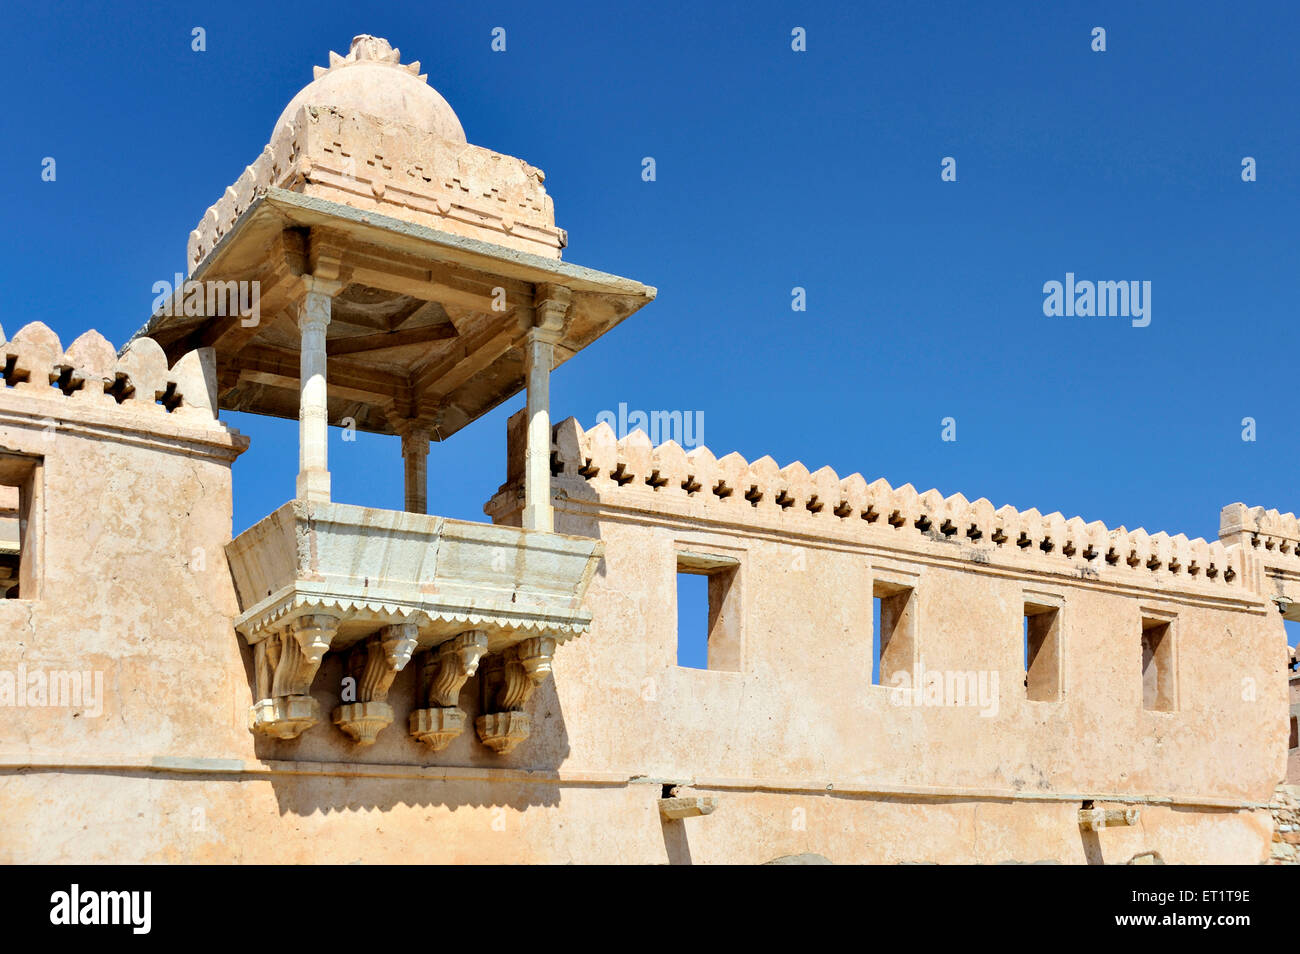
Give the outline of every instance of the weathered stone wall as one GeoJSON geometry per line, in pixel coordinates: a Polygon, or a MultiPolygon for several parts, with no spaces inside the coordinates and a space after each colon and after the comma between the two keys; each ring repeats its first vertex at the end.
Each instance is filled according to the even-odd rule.
{"type": "MultiPolygon", "coordinates": [[[[78,775],[79,796],[69,801],[11,801],[23,771],[65,766],[110,766],[168,754],[228,750],[240,739],[234,715],[246,682],[238,652],[231,653],[228,624],[236,608],[222,547],[231,538],[230,464],[247,442],[213,417],[209,367],[200,353],[191,353],[170,369],[156,344],[140,338],[119,357],[104,339],[90,331],[64,350],[50,329],[35,323],[0,345],[7,370],[0,392],[0,449],[6,460],[36,462],[25,511],[22,579],[18,598],[0,600],[0,721],[0,762],[7,805],[0,840],[12,852],[17,830],[46,823],[76,830],[95,825],[101,812],[113,806],[117,783],[112,776],[78,775]]],[[[18,853],[8,859],[44,860],[41,854],[18,853]]],[[[87,857],[103,857],[90,844],[87,857]]]]}
{"type": "Polygon", "coordinates": [[[1270,809],[1274,825],[1270,859],[1271,864],[1300,864],[1300,785],[1289,784],[1278,787],[1270,809]]]}
{"type": "MultiPolygon", "coordinates": [[[[0,443],[12,452],[42,456],[45,534],[41,599],[0,601],[11,632],[0,668],[94,669],[104,673],[103,715],[90,719],[64,707],[4,711],[3,781],[0,782],[0,861],[762,863],[782,856],[817,854],[836,862],[1125,862],[1148,851],[1169,862],[1259,862],[1270,856],[1273,792],[1284,763],[1281,619],[1264,599],[1224,576],[1239,564],[1222,545],[1191,542],[1084,574],[1062,548],[1086,548],[1065,533],[1044,549],[949,543],[944,514],[919,497],[904,526],[862,519],[862,499],[842,518],[827,493],[814,514],[807,489],[764,487],[771,500],[788,493],[794,502],[768,513],[743,498],[749,487],[704,503],[679,487],[695,475],[706,489],[705,470],[679,477],[673,494],[644,483],[654,473],[619,449],[601,463],[563,446],[571,437],[592,444],[568,422],[558,429],[554,494],[559,531],[600,536],[606,556],[588,595],[595,619],[591,632],[560,647],[553,676],[528,703],[534,735],[514,753],[494,756],[468,731],[441,753],[430,753],[403,730],[417,700],[414,666],[398,674],[389,695],[397,720],[371,748],[359,749],[330,724],[292,741],[255,738],[248,731],[250,660],[230,622],[238,612],[222,548],[230,540],[230,462],[244,444],[210,417],[84,400],[54,388],[0,390],[0,443]],[[927,669],[997,673],[997,710],[891,704],[891,689],[871,685],[871,591],[877,578],[915,586],[917,654],[927,669]],[[734,556],[741,596],[737,672],[684,669],[676,665],[677,553],[734,556]],[[1023,696],[1021,615],[1026,596],[1059,601],[1064,637],[1063,699],[1034,703],[1023,696]],[[1165,613],[1177,620],[1179,707],[1174,713],[1143,710],[1136,631],[1143,613],[1165,613]],[[717,798],[717,810],[702,817],[666,820],[658,808],[667,785],[679,796],[717,798]],[[1098,808],[1138,810],[1133,822],[1094,830],[1079,823],[1084,800],[1098,808]],[[1144,563],[1172,557],[1218,573],[1194,581],[1144,563]]],[[[339,703],[342,660],[328,655],[312,689],[324,713],[339,703]]],[[[495,518],[512,523],[518,491],[509,484],[489,507],[495,518]]],[[[467,681],[458,702],[472,720],[482,709],[478,676],[467,681]]]]}

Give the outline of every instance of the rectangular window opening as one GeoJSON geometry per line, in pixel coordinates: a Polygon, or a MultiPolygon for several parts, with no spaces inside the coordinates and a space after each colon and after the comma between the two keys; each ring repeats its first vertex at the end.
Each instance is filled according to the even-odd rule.
{"type": "Polygon", "coordinates": [[[32,517],[38,512],[36,504],[40,458],[0,453],[0,599],[36,599],[37,563],[35,553],[37,533],[32,517]]]}
{"type": "Polygon", "coordinates": [[[1060,608],[1026,601],[1023,615],[1024,683],[1027,698],[1032,701],[1058,702],[1062,696],[1060,617],[1060,608]]]}
{"type": "Polygon", "coordinates": [[[873,585],[873,656],[872,685],[896,686],[895,676],[903,672],[911,679],[914,664],[916,616],[914,590],[909,587],[877,580],[873,585]]]}
{"type": "Polygon", "coordinates": [[[1176,704],[1175,647],[1172,620],[1142,618],[1142,671],[1143,707],[1148,710],[1159,711],[1175,711],[1176,704]]]}
{"type": "Polygon", "coordinates": [[[679,552],[677,558],[677,666],[722,671],[740,671],[741,665],[739,561],[731,557],[679,552]]]}

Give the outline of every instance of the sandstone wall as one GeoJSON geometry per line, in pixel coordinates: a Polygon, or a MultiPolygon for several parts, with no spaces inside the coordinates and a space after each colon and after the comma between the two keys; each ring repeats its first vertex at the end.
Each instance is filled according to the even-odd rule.
{"type": "MultiPolygon", "coordinates": [[[[1032,548],[988,546],[951,542],[941,528],[958,514],[954,500],[853,498],[850,516],[826,489],[815,513],[809,486],[779,475],[757,507],[738,492],[704,501],[679,487],[688,475],[710,491],[720,478],[695,459],[673,493],[646,484],[654,464],[568,423],[557,428],[557,530],[602,537],[606,558],[590,591],[593,631],[559,648],[554,675],[529,702],[534,736],[508,756],[494,756],[468,732],[434,755],[403,731],[416,697],[414,666],[399,674],[389,694],[397,720],[370,749],[357,749],[332,725],[319,725],[294,742],[252,737],[249,654],[230,627],[237,608],[221,549],[230,538],[230,463],[244,444],[200,407],[92,401],[46,386],[0,389],[0,446],[41,460],[44,532],[39,598],[0,601],[14,639],[3,643],[0,669],[93,669],[104,673],[103,714],[49,707],[4,709],[0,861],[419,862],[763,862],[787,855],[819,854],[835,862],[1121,862],[1153,850],[1169,862],[1263,862],[1274,839],[1273,791],[1285,767],[1281,617],[1242,582],[1244,563],[1223,545],[1087,533],[1104,567],[1081,573],[1084,538],[1005,520],[981,532],[1033,533],[1032,548]],[[871,678],[871,594],[878,579],[908,582],[915,591],[917,654],[927,669],[996,672],[1000,689],[995,715],[971,707],[899,706],[871,678]],[[738,671],[689,670],[676,666],[676,577],[680,552],[734,558],[740,597],[738,671]],[[1048,703],[1025,699],[1020,654],[1025,599],[1056,601],[1063,627],[1063,699],[1048,703]],[[1170,713],[1142,708],[1140,624],[1151,613],[1175,620],[1179,706],[1170,713]],[[670,822],[658,810],[667,787],[680,797],[716,797],[714,813],[670,822]],[[1085,799],[1099,808],[1139,810],[1132,823],[1094,831],[1078,822],[1085,799]],[[1190,563],[1217,576],[1188,579],[1190,563]]],[[[312,687],[324,713],[337,706],[343,663],[331,653],[312,687]]],[[[198,389],[193,379],[155,364],[142,394],[198,389]]],[[[488,506],[497,521],[513,522],[520,500],[512,483],[488,506]]],[[[481,711],[479,679],[469,679],[458,702],[471,719],[481,711]]],[[[131,378],[104,355],[90,381],[131,378]]],[[[13,343],[32,382],[50,374],[13,343]]],[[[72,365],[48,341],[50,368],[72,365]]]]}

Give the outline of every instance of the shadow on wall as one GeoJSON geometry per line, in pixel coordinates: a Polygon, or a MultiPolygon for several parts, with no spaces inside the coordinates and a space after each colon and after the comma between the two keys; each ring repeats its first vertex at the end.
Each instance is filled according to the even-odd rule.
{"type": "Polygon", "coordinates": [[[1099,833],[1088,828],[1080,827],[1083,851],[1088,865],[1104,865],[1105,863],[1100,841],[1099,833]]]}
{"type": "MultiPolygon", "coordinates": [[[[473,724],[482,711],[482,670],[463,685],[458,704],[466,714],[466,728],[448,747],[437,753],[408,734],[408,716],[417,706],[419,654],[398,674],[387,696],[395,717],[371,746],[358,746],[332,723],[332,713],[339,704],[346,652],[330,652],[324,659],[312,688],[320,707],[322,721],[291,741],[257,735],[253,748],[257,758],[282,770],[300,771],[304,774],[273,774],[270,778],[281,816],[367,809],[387,810],[397,806],[505,806],[519,811],[531,806],[555,806],[562,796],[553,776],[570,752],[566,723],[552,677],[536,689],[526,707],[531,719],[531,735],[510,753],[498,756],[480,742],[473,724]],[[539,774],[539,778],[486,779],[484,769],[506,769],[539,774]]],[[[242,649],[247,676],[252,677],[252,651],[245,644],[242,649]]]]}
{"type": "Polygon", "coordinates": [[[661,817],[662,832],[666,852],[669,865],[689,865],[693,864],[685,825],[683,820],[679,819],[674,820],[661,817]]]}

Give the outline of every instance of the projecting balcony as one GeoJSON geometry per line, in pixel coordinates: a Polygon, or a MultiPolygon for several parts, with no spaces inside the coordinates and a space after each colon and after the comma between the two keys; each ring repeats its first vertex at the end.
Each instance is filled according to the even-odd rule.
{"type": "Polygon", "coordinates": [[[255,651],[256,697],[250,720],[253,731],[292,739],[320,719],[317,704],[310,694],[311,682],[326,652],[352,652],[350,662],[357,677],[357,700],[337,709],[334,721],[358,742],[367,743],[394,718],[386,700],[387,687],[416,652],[426,651],[428,701],[411,717],[411,734],[440,749],[463,728],[464,715],[456,706],[458,691],[486,654],[501,658],[503,681],[500,710],[480,719],[479,736],[492,748],[506,752],[526,736],[527,716],[520,710],[532,687],[546,679],[556,645],[587,630],[591,619],[581,602],[601,554],[599,540],[350,505],[293,500],[238,536],[226,549],[241,608],[235,627],[255,651]]]}
{"type": "Polygon", "coordinates": [[[237,537],[227,551],[242,611],[234,625],[251,645],[303,615],[326,614],[340,617],[330,649],[345,649],[384,626],[416,625],[416,650],[429,649],[470,628],[486,634],[488,652],[499,653],[531,635],[552,635],[561,641],[588,629],[590,617],[581,601],[599,557],[599,540],[350,505],[292,500],[237,537]]]}

